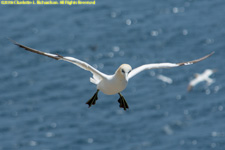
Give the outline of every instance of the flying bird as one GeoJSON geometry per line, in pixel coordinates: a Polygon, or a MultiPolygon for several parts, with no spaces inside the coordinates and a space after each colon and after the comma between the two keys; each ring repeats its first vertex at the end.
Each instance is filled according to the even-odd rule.
{"type": "Polygon", "coordinates": [[[174,81],[170,78],[166,76],[160,74],[156,76],[157,78],[158,79],[169,84],[172,84],[173,82],[174,81]]]}
{"type": "Polygon", "coordinates": [[[186,62],[176,63],[164,63],[146,64],[138,67],[132,70],[132,67],[128,64],[123,64],[117,69],[113,75],[108,75],[99,71],[87,63],[76,58],[70,57],[65,57],[57,54],[53,54],[44,52],[37,50],[28,47],[11,40],[14,44],[28,51],[29,51],[42,55],[58,60],[63,60],[72,63],[85,70],[90,71],[93,75],[94,76],[90,78],[90,82],[91,82],[97,86],[97,90],[95,94],[85,103],[89,105],[89,107],[96,104],[96,100],[98,100],[98,92],[100,91],[107,95],[110,95],[119,94],[119,100],[118,98],[119,105],[120,103],[119,107],[124,109],[125,110],[129,108],[129,107],[125,99],[122,95],[121,93],[126,87],[130,79],[139,73],[145,70],[151,69],[168,68],[176,67],[186,65],[190,65],[196,63],[205,59],[212,55],[214,52],[201,58],[194,60],[186,62]]]}
{"type": "Polygon", "coordinates": [[[209,86],[216,81],[213,80],[215,79],[211,79],[210,76],[217,71],[214,69],[206,69],[202,74],[198,74],[198,73],[195,74],[195,78],[189,82],[189,84],[187,90],[190,91],[191,91],[193,87],[200,83],[205,81],[207,82],[207,86],[209,86]]]}

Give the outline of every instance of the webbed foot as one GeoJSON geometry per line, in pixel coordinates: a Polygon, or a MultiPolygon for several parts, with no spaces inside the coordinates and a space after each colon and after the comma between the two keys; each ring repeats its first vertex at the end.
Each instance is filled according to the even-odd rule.
{"type": "Polygon", "coordinates": [[[97,92],[85,103],[89,105],[89,109],[92,105],[95,105],[96,101],[97,99],[98,101],[98,94],[99,90],[97,90],[97,92]]]}
{"type": "Polygon", "coordinates": [[[126,101],[123,96],[119,93],[118,93],[120,97],[118,100],[118,101],[120,104],[120,106],[118,107],[125,109],[123,110],[129,109],[128,105],[126,101]]]}

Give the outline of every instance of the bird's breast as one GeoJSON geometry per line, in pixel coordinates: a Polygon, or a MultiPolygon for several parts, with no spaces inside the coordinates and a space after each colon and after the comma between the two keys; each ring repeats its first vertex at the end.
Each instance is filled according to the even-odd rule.
{"type": "Polygon", "coordinates": [[[97,86],[97,88],[105,94],[109,95],[113,95],[119,93],[125,89],[127,85],[128,81],[125,80],[125,77],[124,79],[122,78],[123,79],[119,78],[113,78],[109,80],[105,79],[103,79],[97,86]]]}

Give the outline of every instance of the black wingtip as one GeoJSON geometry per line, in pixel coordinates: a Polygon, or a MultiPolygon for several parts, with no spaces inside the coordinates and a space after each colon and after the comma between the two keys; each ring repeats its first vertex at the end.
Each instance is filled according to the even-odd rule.
{"type": "Polygon", "coordinates": [[[208,57],[214,54],[215,52],[216,51],[212,51],[211,53],[206,56],[208,57]]]}
{"type": "Polygon", "coordinates": [[[26,49],[24,50],[28,50],[29,47],[27,47],[18,43],[10,38],[7,39],[9,40],[14,44],[20,47],[26,49]]]}
{"type": "Polygon", "coordinates": [[[18,46],[23,48],[21,44],[18,43],[12,39],[8,37],[6,38],[14,44],[18,46]]]}
{"type": "Polygon", "coordinates": [[[210,56],[214,54],[216,52],[214,51],[210,53],[210,56]]]}
{"type": "Polygon", "coordinates": [[[13,44],[18,45],[18,43],[10,38],[8,36],[7,39],[13,43],[13,44]]]}
{"type": "Polygon", "coordinates": [[[176,64],[180,66],[186,65],[190,65],[201,61],[211,56],[216,52],[214,51],[209,54],[205,56],[198,59],[186,62],[178,63],[176,64]]]}
{"type": "Polygon", "coordinates": [[[216,52],[214,51],[204,57],[203,58],[205,59],[211,56],[216,52]]]}

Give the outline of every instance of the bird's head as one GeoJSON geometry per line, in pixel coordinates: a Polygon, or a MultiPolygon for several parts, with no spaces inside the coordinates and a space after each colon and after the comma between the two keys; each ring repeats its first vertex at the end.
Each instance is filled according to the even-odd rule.
{"type": "Polygon", "coordinates": [[[206,69],[204,73],[208,75],[209,76],[218,71],[215,69],[206,69]]]}
{"type": "Polygon", "coordinates": [[[129,64],[123,64],[118,68],[119,69],[115,72],[126,79],[127,82],[128,80],[128,74],[131,72],[132,68],[129,64]]]}

